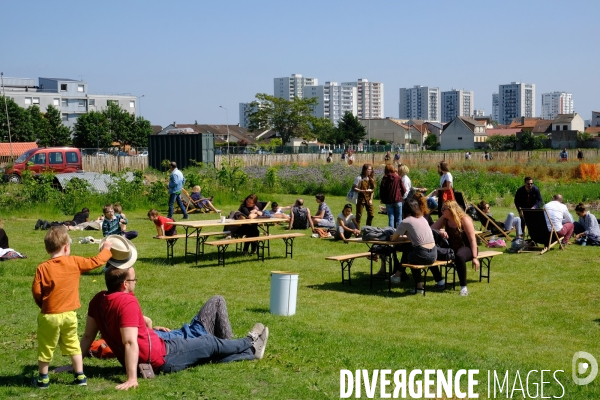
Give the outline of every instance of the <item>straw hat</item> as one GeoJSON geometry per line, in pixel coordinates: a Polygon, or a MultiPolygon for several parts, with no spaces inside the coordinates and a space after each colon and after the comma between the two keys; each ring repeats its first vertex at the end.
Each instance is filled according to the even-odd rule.
{"type": "Polygon", "coordinates": [[[112,243],[111,251],[112,255],[107,264],[119,269],[126,269],[131,267],[137,259],[137,250],[133,244],[127,239],[119,235],[109,235],[101,240],[99,246],[100,250],[106,240],[110,240],[112,243]]]}

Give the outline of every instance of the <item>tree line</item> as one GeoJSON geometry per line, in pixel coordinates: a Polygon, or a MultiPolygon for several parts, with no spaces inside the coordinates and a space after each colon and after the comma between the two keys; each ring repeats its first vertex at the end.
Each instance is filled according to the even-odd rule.
{"type": "Polygon", "coordinates": [[[83,148],[97,148],[111,147],[117,142],[121,148],[127,145],[134,147],[146,147],[148,143],[148,137],[152,132],[150,122],[141,117],[137,117],[124,110],[117,104],[109,102],[107,108],[101,111],[92,111],[79,115],[73,129],[64,125],[61,116],[60,110],[52,105],[47,106],[46,112],[42,112],[37,104],[26,108],[20,107],[13,99],[3,96],[0,102],[0,137],[2,142],[9,142],[9,123],[7,119],[7,111],[10,124],[10,141],[15,142],[37,142],[40,147],[63,146],[73,146],[83,148]]]}

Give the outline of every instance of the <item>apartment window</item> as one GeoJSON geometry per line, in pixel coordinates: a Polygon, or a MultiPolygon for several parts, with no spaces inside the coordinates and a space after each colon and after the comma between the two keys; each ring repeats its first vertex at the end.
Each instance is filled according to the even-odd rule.
{"type": "Polygon", "coordinates": [[[27,106],[32,104],[32,99],[31,97],[27,97],[23,100],[25,100],[25,105],[27,106]]]}
{"type": "Polygon", "coordinates": [[[82,92],[83,94],[84,90],[84,85],[80,84],[78,86],[78,92],[82,92]]]}
{"type": "Polygon", "coordinates": [[[89,106],[95,106],[95,99],[90,99],[88,100],[89,106]]]}
{"type": "Polygon", "coordinates": [[[63,91],[67,91],[67,84],[61,84],[60,90],[63,91]]]}
{"type": "Polygon", "coordinates": [[[130,104],[130,108],[135,108],[135,101],[130,101],[129,104],[130,104]]]}
{"type": "Polygon", "coordinates": [[[54,98],[53,101],[53,105],[56,106],[60,106],[60,99],[58,98],[54,98]]]}
{"type": "Polygon", "coordinates": [[[566,130],[564,131],[568,130],[568,126],[567,125],[563,125],[563,130],[566,130]]]}
{"type": "Polygon", "coordinates": [[[62,121],[68,121],[68,114],[64,113],[62,115],[62,121]]]}
{"type": "Polygon", "coordinates": [[[85,101],[84,99],[79,99],[78,102],[78,106],[80,107],[84,107],[86,106],[85,101]]]}
{"type": "Polygon", "coordinates": [[[462,137],[458,137],[458,140],[462,140],[463,138],[462,137]]]}
{"type": "Polygon", "coordinates": [[[66,99],[62,99],[62,107],[66,107],[64,108],[68,107],[68,100],[66,99]]]}
{"type": "Polygon", "coordinates": [[[37,98],[34,97],[32,100],[33,104],[35,105],[39,105],[40,103],[40,99],[39,97],[37,98]]]}

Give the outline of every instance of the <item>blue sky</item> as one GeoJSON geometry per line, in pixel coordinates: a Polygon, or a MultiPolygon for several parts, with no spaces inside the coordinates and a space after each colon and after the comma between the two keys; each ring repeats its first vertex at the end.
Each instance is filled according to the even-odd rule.
{"type": "Polygon", "coordinates": [[[498,91],[498,85],[517,81],[536,84],[536,116],[540,113],[542,92],[565,91],[573,93],[575,110],[588,120],[592,110],[600,110],[598,71],[600,56],[598,49],[600,2],[592,0],[545,1],[427,1],[260,1],[124,1],[80,2],[60,1],[4,1],[1,7],[3,17],[0,68],[5,77],[55,77],[81,79],[88,81],[90,93],[129,93],[141,97],[141,114],[155,124],[165,126],[173,122],[223,124],[227,118],[220,104],[228,109],[229,123],[238,123],[238,103],[253,100],[256,93],[273,93],[273,78],[298,73],[324,81],[344,82],[364,78],[385,84],[385,116],[398,117],[398,88],[419,85],[475,91],[475,107],[491,114],[491,94],[498,91]]]}

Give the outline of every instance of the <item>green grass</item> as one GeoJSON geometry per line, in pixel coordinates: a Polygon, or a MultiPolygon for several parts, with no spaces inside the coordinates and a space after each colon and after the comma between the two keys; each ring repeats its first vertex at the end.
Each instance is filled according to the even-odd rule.
{"type": "MultiPolygon", "coordinates": [[[[177,327],[190,319],[209,296],[220,294],[226,297],[235,335],[242,338],[256,321],[270,327],[270,338],[263,361],[199,366],[176,374],[160,376],[152,381],[141,381],[138,389],[123,394],[113,389],[126,376],[116,361],[85,360],[85,371],[89,378],[87,388],[71,387],[69,373],[51,375],[51,388],[43,393],[27,386],[36,369],[36,317],[38,310],[31,296],[31,284],[36,266],[47,258],[43,248],[43,231],[32,230],[37,218],[55,219],[40,209],[24,215],[2,216],[12,247],[26,254],[29,259],[0,262],[0,398],[100,398],[301,399],[340,398],[340,369],[479,369],[479,398],[487,398],[487,370],[510,371],[511,388],[518,369],[524,384],[529,370],[565,370],[557,375],[566,392],[565,399],[600,399],[599,377],[589,386],[574,386],[571,377],[571,358],[576,351],[587,351],[600,359],[600,306],[598,258],[599,248],[570,245],[566,251],[552,250],[546,254],[506,254],[494,259],[490,284],[478,281],[478,274],[469,269],[469,297],[463,298],[454,290],[414,297],[408,294],[410,283],[395,287],[390,295],[383,281],[375,281],[373,291],[369,290],[368,261],[362,258],[354,264],[352,286],[341,284],[339,263],[324,260],[325,256],[366,251],[364,245],[343,243],[306,237],[295,240],[293,260],[284,258],[284,243],[272,242],[271,257],[262,262],[228,253],[226,267],[217,267],[216,250],[207,246],[207,254],[197,265],[183,260],[183,242],[176,243],[174,266],[165,264],[165,244],[150,238],[156,233],[153,224],[144,218],[147,210],[127,211],[131,228],[141,232],[135,243],[139,250],[137,295],[144,311],[158,325],[177,327]],[[272,270],[299,271],[297,314],[291,317],[274,316],[269,313],[270,274],[272,270]]],[[[100,271],[94,271],[81,277],[80,292],[82,307],[78,312],[82,334],[88,301],[105,286],[100,271]]],[[[96,246],[73,243],[72,254],[91,256],[97,252],[96,246]]],[[[262,195],[261,199],[290,204],[296,197],[288,195],[262,195]]],[[[336,216],[345,201],[342,196],[326,200],[336,216]]],[[[561,390],[557,384],[546,384],[544,396],[560,396],[561,390]]],[[[58,349],[51,366],[69,364],[58,349]]],[[[314,198],[305,196],[305,205],[316,211],[314,198]]],[[[376,215],[375,225],[386,226],[386,216],[376,215]]],[[[503,217],[510,209],[494,209],[496,217],[503,217]]],[[[214,215],[192,215],[191,219],[214,218],[214,215]]],[[[219,208],[229,211],[237,206],[218,204],[219,208]]],[[[90,231],[72,233],[74,241],[90,231]]],[[[281,233],[284,227],[274,227],[270,232],[281,233]]]]}

